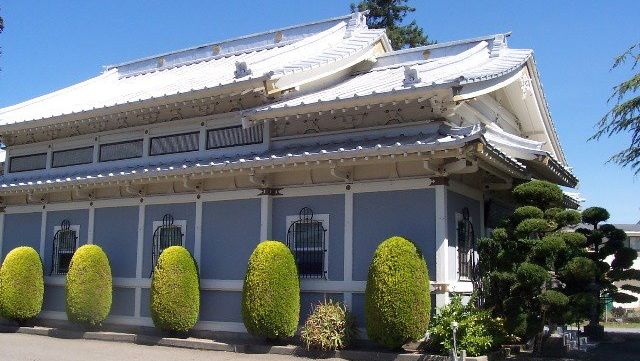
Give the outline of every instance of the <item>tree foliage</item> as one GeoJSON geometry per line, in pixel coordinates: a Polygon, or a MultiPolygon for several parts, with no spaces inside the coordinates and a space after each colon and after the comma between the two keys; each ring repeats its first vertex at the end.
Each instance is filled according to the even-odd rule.
{"type": "Polygon", "coordinates": [[[640,73],[636,69],[640,61],[640,43],[637,43],[615,58],[612,69],[618,68],[629,62],[631,63],[631,69],[634,74],[628,79],[614,86],[612,94],[608,100],[614,104],[607,114],[597,123],[597,131],[590,139],[599,139],[604,136],[610,137],[622,133],[631,133],[631,143],[627,148],[612,156],[610,160],[624,167],[628,166],[635,170],[636,174],[640,173],[640,94],[637,93],[640,88],[640,73]]]}
{"type": "Polygon", "coordinates": [[[394,49],[400,49],[432,44],[436,42],[430,40],[421,27],[417,25],[415,20],[406,25],[402,25],[405,17],[410,13],[414,12],[416,9],[406,4],[409,0],[362,0],[357,4],[351,3],[351,11],[369,11],[367,18],[367,23],[370,28],[385,28],[390,41],[394,49]]]}

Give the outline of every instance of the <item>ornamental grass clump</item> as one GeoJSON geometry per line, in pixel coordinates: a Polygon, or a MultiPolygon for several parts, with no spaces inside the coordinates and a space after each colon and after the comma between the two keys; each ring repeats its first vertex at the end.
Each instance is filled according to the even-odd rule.
{"type": "Polygon", "coordinates": [[[300,288],[297,267],[292,253],[286,245],[278,241],[262,241],[256,248],[250,257],[243,286],[242,301],[242,313],[244,324],[249,333],[272,340],[276,340],[293,336],[298,327],[300,308],[300,288]]]}
{"type": "Polygon", "coordinates": [[[153,272],[150,299],[150,306],[153,323],[157,328],[174,333],[183,333],[188,331],[197,323],[200,306],[200,291],[198,271],[195,261],[187,249],[180,246],[171,246],[162,251],[153,272]]]}
{"type": "Polygon", "coordinates": [[[356,334],[355,319],[351,313],[341,304],[332,300],[326,301],[316,304],[301,330],[301,338],[307,349],[314,349],[322,351],[326,351],[342,349],[348,347],[356,334]]]}
{"type": "Polygon", "coordinates": [[[367,334],[372,341],[392,349],[396,349],[408,342],[415,341],[423,337],[426,333],[429,322],[431,303],[430,297],[428,269],[425,261],[416,245],[410,241],[401,237],[391,237],[380,244],[376,250],[369,268],[365,294],[365,311],[367,334]]]}
{"type": "Polygon", "coordinates": [[[32,247],[17,247],[8,253],[0,269],[0,315],[4,317],[15,321],[22,322],[37,316],[42,309],[44,291],[43,272],[42,262],[37,252],[32,247]]]}
{"type": "Polygon", "coordinates": [[[109,314],[112,302],[112,275],[108,257],[98,245],[84,245],[77,249],[72,258],[66,278],[65,292],[66,298],[66,311],[68,319],[73,322],[90,326],[100,325],[109,314]]]}

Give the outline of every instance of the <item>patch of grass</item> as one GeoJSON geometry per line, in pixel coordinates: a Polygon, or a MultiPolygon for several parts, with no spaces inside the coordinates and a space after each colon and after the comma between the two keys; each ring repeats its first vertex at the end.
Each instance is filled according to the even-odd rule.
{"type": "Polygon", "coordinates": [[[609,322],[602,323],[606,329],[607,328],[640,328],[640,323],[637,322],[629,323],[609,322]]]}

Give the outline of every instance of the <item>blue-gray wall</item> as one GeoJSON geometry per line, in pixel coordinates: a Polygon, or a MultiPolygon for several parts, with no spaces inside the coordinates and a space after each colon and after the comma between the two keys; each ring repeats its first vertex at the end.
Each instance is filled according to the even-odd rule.
{"type": "Polygon", "coordinates": [[[353,279],[357,281],[366,281],[369,264],[378,245],[386,239],[392,236],[401,236],[413,241],[420,248],[427,263],[431,279],[435,279],[435,194],[433,189],[362,193],[354,194],[353,243],[353,279]]]}
{"type": "Polygon", "coordinates": [[[242,322],[241,306],[242,294],[241,292],[218,291],[201,291],[200,320],[205,321],[232,322],[242,322]]]}
{"type": "Polygon", "coordinates": [[[255,247],[260,241],[260,199],[249,199],[247,200],[240,200],[213,202],[207,202],[203,203],[201,251],[201,262],[200,266],[201,278],[212,279],[243,280],[248,260],[255,247]]]}
{"type": "Polygon", "coordinates": [[[154,231],[153,224],[154,221],[162,221],[164,214],[171,214],[176,221],[181,220],[186,220],[186,230],[182,230],[185,232],[185,247],[193,254],[195,239],[195,203],[185,203],[181,204],[174,204],[152,205],[146,206],[145,215],[144,242],[142,276],[147,277],[151,276],[152,266],[152,253],[153,235],[154,231]]]}
{"type": "Polygon", "coordinates": [[[99,208],[95,210],[94,221],[94,244],[101,246],[109,258],[113,277],[125,277],[134,278],[136,275],[138,212],[138,207],[114,207],[112,208],[99,208]]]}
{"type": "Polygon", "coordinates": [[[447,202],[448,208],[447,212],[448,222],[449,248],[448,246],[449,255],[448,253],[449,264],[448,271],[450,280],[458,280],[457,269],[457,245],[456,241],[457,237],[456,226],[456,222],[455,213],[462,213],[463,208],[467,207],[469,209],[469,213],[477,240],[480,236],[481,226],[480,212],[481,202],[452,191],[448,191],[447,196],[447,202]]]}
{"type": "Polygon", "coordinates": [[[80,231],[78,235],[78,247],[87,243],[88,233],[88,210],[84,209],[80,210],[52,211],[47,212],[47,220],[45,244],[43,259],[45,267],[45,275],[49,275],[52,270],[53,240],[55,234],[54,227],[61,225],[62,221],[67,220],[69,221],[71,225],[80,225],[80,231]]]}
{"type": "Polygon", "coordinates": [[[325,195],[323,196],[297,197],[276,198],[273,200],[272,213],[273,238],[280,241],[286,242],[287,229],[286,220],[286,216],[297,216],[302,208],[307,207],[311,208],[315,214],[329,214],[328,259],[328,280],[344,280],[344,195],[325,195]]]}
{"type": "Polygon", "coordinates": [[[0,261],[13,249],[20,246],[30,246],[39,252],[40,242],[41,212],[35,213],[11,214],[5,214],[3,237],[2,254],[0,254],[0,261]]]}

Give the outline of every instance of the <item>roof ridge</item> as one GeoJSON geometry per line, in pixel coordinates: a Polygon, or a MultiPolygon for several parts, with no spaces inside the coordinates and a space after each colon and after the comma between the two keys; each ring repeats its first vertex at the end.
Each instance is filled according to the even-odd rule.
{"type": "Polygon", "coordinates": [[[456,40],[440,43],[433,44],[417,47],[405,49],[397,50],[382,54],[379,58],[389,57],[397,55],[423,51],[448,47],[465,44],[484,41],[493,40],[501,36],[506,38],[512,35],[512,31],[503,33],[499,33],[466,39],[456,40]]]}
{"type": "Polygon", "coordinates": [[[316,21],[279,28],[269,30],[250,34],[237,37],[229,38],[219,41],[176,50],[140,58],[115,64],[102,66],[105,71],[115,68],[120,68],[151,60],[188,52],[210,47],[219,46],[233,42],[262,37],[280,32],[288,31],[327,23],[343,21],[351,18],[353,14],[349,14],[316,21]]]}

